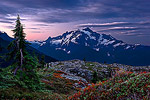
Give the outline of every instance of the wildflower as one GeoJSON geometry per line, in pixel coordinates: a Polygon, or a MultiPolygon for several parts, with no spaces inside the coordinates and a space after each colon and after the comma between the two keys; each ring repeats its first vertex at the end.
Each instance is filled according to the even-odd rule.
{"type": "Polygon", "coordinates": [[[101,81],[100,83],[99,81],[99,85],[102,85],[101,81]]]}
{"type": "Polygon", "coordinates": [[[80,90],[78,93],[79,97],[81,94],[80,90]]]}
{"type": "Polygon", "coordinates": [[[86,88],[83,89],[84,93],[86,92],[86,88]]]}
{"type": "Polygon", "coordinates": [[[93,87],[94,89],[95,85],[95,83],[94,85],[93,82],[91,87],[93,87]]]}

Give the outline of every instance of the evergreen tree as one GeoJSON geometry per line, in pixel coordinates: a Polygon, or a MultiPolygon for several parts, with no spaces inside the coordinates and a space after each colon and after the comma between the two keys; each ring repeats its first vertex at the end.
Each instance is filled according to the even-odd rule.
{"type": "Polygon", "coordinates": [[[83,61],[86,62],[86,58],[83,58],[83,61]]]}
{"type": "Polygon", "coordinates": [[[92,83],[96,83],[98,80],[97,72],[95,71],[94,70],[93,76],[92,83]]]}
{"type": "Polygon", "coordinates": [[[25,35],[27,34],[24,33],[22,23],[21,25],[19,14],[16,21],[16,25],[14,30],[12,30],[14,34],[14,36],[13,34],[15,40],[11,42],[8,46],[8,49],[12,51],[8,53],[8,60],[13,59],[14,62],[13,65],[15,69],[14,72],[15,75],[16,73],[20,68],[22,70],[23,65],[24,61],[24,56],[28,55],[27,54],[26,49],[25,49],[27,44],[28,44],[25,39],[25,35]]]}
{"type": "Polygon", "coordinates": [[[45,62],[45,56],[43,55],[42,54],[40,63],[41,67],[44,67],[46,63],[45,62]]]}
{"type": "Polygon", "coordinates": [[[39,77],[36,71],[36,67],[38,66],[38,62],[36,57],[32,57],[26,50],[26,45],[27,47],[29,43],[26,42],[25,38],[26,34],[23,31],[23,27],[20,21],[20,19],[19,14],[16,21],[16,25],[14,31],[13,29],[14,37],[15,40],[10,43],[8,47],[8,49],[11,51],[7,54],[8,56],[8,60],[13,60],[13,62],[11,66],[13,67],[14,76],[15,74],[17,78],[17,80],[19,76],[19,80],[23,83],[22,86],[25,87],[30,88],[28,89],[34,90],[39,89],[41,87],[40,84],[39,77]]]}
{"type": "Polygon", "coordinates": [[[2,48],[0,43],[0,51],[2,51],[2,48]]]}

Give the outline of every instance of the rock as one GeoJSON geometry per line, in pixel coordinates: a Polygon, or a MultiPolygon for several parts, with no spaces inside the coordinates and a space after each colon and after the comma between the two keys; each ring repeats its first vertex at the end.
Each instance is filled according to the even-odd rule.
{"type": "Polygon", "coordinates": [[[86,83],[87,83],[87,80],[81,77],[73,75],[68,75],[62,74],[61,77],[65,77],[64,78],[76,81],[82,81],[86,83]]]}
{"type": "Polygon", "coordinates": [[[113,63],[115,64],[103,64],[96,62],[87,62],[79,60],[69,60],[71,61],[66,61],[52,62],[48,64],[49,68],[52,68],[56,70],[60,70],[68,74],[69,75],[73,75],[71,76],[65,76],[68,78],[80,80],[75,77],[75,76],[80,77],[81,77],[86,80],[89,81],[92,79],[93,71],[96,71],[98,74],[98,78],[101,79],[110,77],[115,74],[116,71],[120,69],[122,69],[126,71],[129,71],[138,72],[142,70],[143,71],[150,71],[150,66],[137,66],[139,67],[125,65],[121,64],[113,63]],[[86,64],[89,63],[89,65],[86,64]]]}

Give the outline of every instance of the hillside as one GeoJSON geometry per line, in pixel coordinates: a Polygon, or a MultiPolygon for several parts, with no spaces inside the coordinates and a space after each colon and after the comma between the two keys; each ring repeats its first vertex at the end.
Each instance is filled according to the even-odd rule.
{"type": "MultiPolygon", "coordinates": [[[[14,39],[10,37],[5,33],[0,32],[0,45],[1,49],[0,52],[0,56],[3,56],[8,52],[7,47],[11,41],[15,40],[14,39]]],[[[27,49],[28,52],[33,55],[34,54],[35,54],[40,57],[43,55],[45,55],[45,61],[47,62],[58,61],[56,59],[46,55],[34,48],[30,46],[28,46],[27,49]]],[[[9,63],[4,61],[1,57],[0,60],[0,67],[6,67],[10,64],[9,63]]]]}
{"type": "Polygon", "coordinates": [[[66,100],[64,99],[74,100],[78,99],[83,100],[97,100],[101,99],[110,100],[108,99],[112,98],[115,100],[134,99],[141,100],[141,99],[145,100],[149,100],[150,98],[149,94],[150,92],[150,66],[131,66],[119,64],[103,64],[95,62],[91,62],[76,60],[70,60],[72,61],[52,62],[47,64],[47,67],[44,68],[40,68],[36,69],[41,81],[42,87],[39,91],[31,91],[22,86],[22,83],[18,81],[17,80],[8,69],[1,69],[0,72],[1,72],[0,77],[1,80],[0,85],[0,98],[5,99],[17,99],[22,100],[20,99],[29,100],[41,99],[60,100],[66,100]],[[97,71],[98,76],[98,80],[96,84],[92,84],[93,74],[94,71],[97,71]]]}

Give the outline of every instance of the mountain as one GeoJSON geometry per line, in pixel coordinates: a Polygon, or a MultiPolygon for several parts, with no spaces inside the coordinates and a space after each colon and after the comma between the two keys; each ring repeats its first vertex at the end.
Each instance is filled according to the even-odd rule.
{"type": "Polygon", "coordinates": [[[38,41],[34,42],[34,46],[32,45],[34,47],[36,43],[36,48],[40,51],[46,54],[59,60],[65,60],[78,59],[82,60],[85,59],[88,61],[93,61],[102,62],[113,63],[115,62],[123,64],[134,65],[139,65],[137,66],[144,65],[150,65],[150,60],[149,62],[150,56],[150,46],[145,46],[138,44],[133,45],[129,44],[126,43],[120,40],[118,40],[110,35],[102,34],[93,31],[89,28],[84,28],[84,29],[67,32],[59,36],[51,38],[50,36],[46,41],[38,41]]]}
{"type": "MultiPolygon", "coordinates": [[[[13,40],[14,40],[14,39],[8,36],[7,33],[3,32],[0,32],[0,56],[2,56],[6,54],[8,52],[7,47],[9,43],[13,40]]],[[[50,62],[57,61],[56,59],[46,55],[45,54],[30,46],[29,47],[28,45],[27,50],[30,54],[34,54],[33,53],[41,57],[43,55],[45,55],[45,60],[46,62],[50,62]]],[[[0,67],[6,67],[11,63],[9,63],[5,61],[1,58],[0,59],[0,67]]]]}
{"type": "Polygon", "coordinates": [[[0,31],[0,38],[7,41],[12,41],[14,39],[10,37],[7,35],[7,33],[0,31]]]}
{"type": "Polygon", "coordinates": [[[29,41],[30,44],[31,42],[31,46],[37,49],[41,46],[47,42],[43,41],[40,41],[37,40],[33,41],[29,41]]]}

